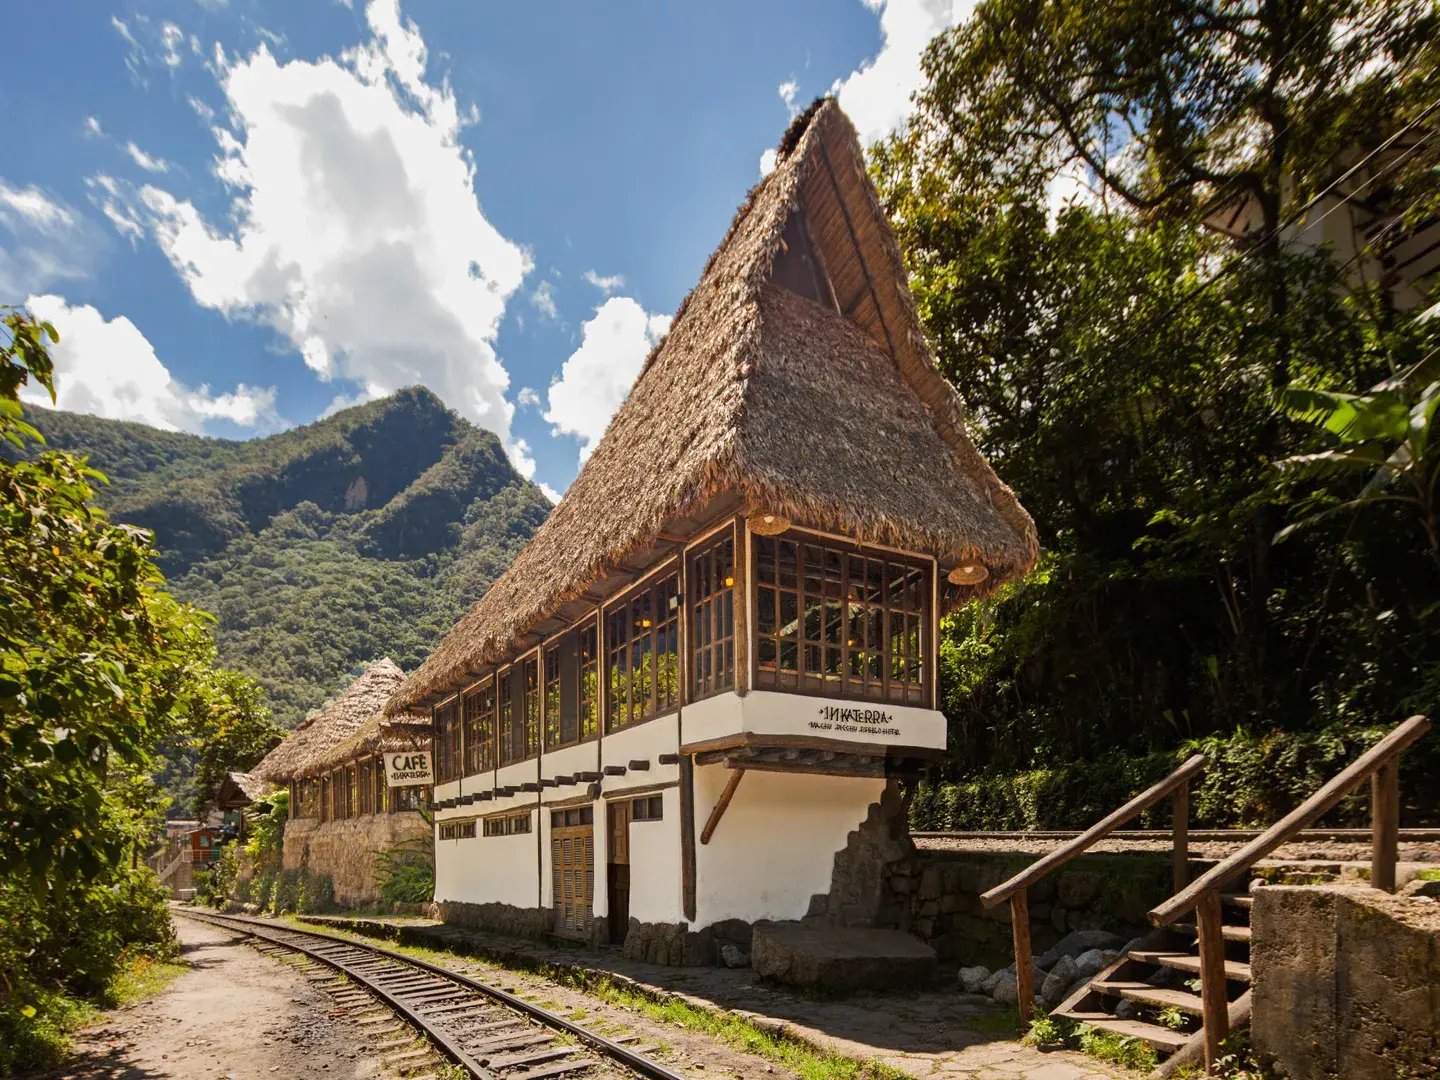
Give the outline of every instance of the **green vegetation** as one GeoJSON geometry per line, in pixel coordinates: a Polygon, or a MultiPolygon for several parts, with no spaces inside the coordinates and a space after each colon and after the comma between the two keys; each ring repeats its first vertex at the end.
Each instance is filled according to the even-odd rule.
{"type": "MultiPolygon", "coordinates": [[[[84,454],[112,480],[100,499],[116,518],[154,530],[159,561],[178,596],[216,615],[215,634],[223,662],[254,678],[281,729],[290,729],[366,664],[386,654],[410,670],[503,569],[550,510],[539,488],[514,473],[496,437],[461,420],[424,389],[410,389],[275,436],[241,443],[152,430],[141,425],[36,409],[26,417],[56,446],[84,454]]],[[[184,795],[191,763],[183,751],[170,752],[168,790],[184,795]]],[[[265,742],[259,724],[237,724],[248,751],[265,742]]],[[[194,794],[203,800],[211,780],[207,775],[194,794]]]]}
{"type": "Polygon", "coordinates": [[[215,647],[204,616],[167,595],[146,533],[111,521],[93,502],[93,485],[103,478],[71,454],[38,450],[39,432],[24,422],[17,391],[31,381],[53,390],[48,344],[58,339],[54,328],[7,309],[0,338],[0,439],[22,455],[0,461],[0,676],[0,970],[0,1073],[52,1062],[64,1053],[67,1035],[91,1009],[151,986],[148,963],[168,958],[176,948],[164,894],[153,873],[138,862],[166,803],[151,778],[160,746],[204,742],[215,718],[244,707],[232,695],[251,696],[242,678],[215,668],[215,647]]]}
{"type": "MultiPolygon", "coordinates": [[[[1375,730],[1432,707],[1440,690],[1440,613],[1433,501],[1437,460],[1427,441],[1440,354],[1440,326],[1386,282],[1366,281],[1346,252],[1286,246],[1279,228],[1338,175],[1337,156],[1374,147],[1437,99],[1440,47],[1435,11],[1392,0],[1306,0],[1214,17],[1211,4],[1183,0],[1161,21],[1146,7],[1071,0],[984,0],[974,18],[933,41],[924,58],[927,79],[908,129],[876,149],[872,163],[942,369],[966,401],[978,446],[1036,519],[1044,554],[1035,573],[947,620],[940,645],[942,690],[956,764],[916,801],[917,824],[1010,827],[1088,825],[1174,761],[1182,743],[1216,751],[1223,760],[1196,800],[1200,820],[1223,825],[1269,821],[1371,740],[1375,730]],[[1104,197],[1056,208],[1048,186],[1064,163],[1104,197]],[[1244,204],[1257,228],[1237,240],[1205,226],[1214,215],[1244,204]]],[[[1390,165],[1366,193],[1404,225],[1436,211],[1435,145],[1390,165]]],[[[1430,739],[1405,756],[1405,821],[1438,820],[1440,788],[1415,781],[1440,771],[1440,742],[1430,739]]]]}
{"type": "Polygon", "coordinates": [[[375,874],[377,888],[382,899],[394,903],[425,903],[433,898],[435,873],[433,843],[426,839],[405,841],[377,854],[375,874]]]}
{"type": "Polygon", "coordinates": [[[1148,1072],[1158,1066],[1158,1059],[1154,1050],[1142,1041],[1081,1024],[1078,1028],[1075,1037],[1081,1051],[1099,1060],[1141,1071],[1148,1072]]]}

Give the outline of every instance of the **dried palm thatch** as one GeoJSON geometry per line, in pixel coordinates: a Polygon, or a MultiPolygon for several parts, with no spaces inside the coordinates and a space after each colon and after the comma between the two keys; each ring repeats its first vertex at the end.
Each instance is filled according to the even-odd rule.
{"type": "Polygon", "coordinates": [[[510,566],[390,701],[392,712],[417,707],[462,684],[482,665],[505,660],[531,626],[581,594],[630,552],[650,544],[667,521],[727,491],[796,522],[866,541],[935,554],[944,568],[958,561],[983,563],[989,573],[984,585],[944,590],[947,609],[1029,570],[1039,552],[1032,520],[968,440],[958,395],[936,370],[920,325],[897,243],[881,211],[853,127],[833,100],[821,99],[787,132],[777,166],[750,194],[706,268],[572,487],[510,566]],[[803,243],[817,267],[817,303],[772,284],[779,254],[803,243]]]}
{"type": "Polygon", "coordinates": [[[388,657],[371,665],[343,692],[310,715],[251,771],[252,775],[268,783],[283,784],[314,769],[317,763],[338,745],[347,742],[369,722],[378,720],[389,698],[405,679],[403,670],[388,657]]]}
{"type": "Polygon", "coordinates": [[[375,714],[352,735],[312,758],[307,766],[299,770],[298,776],[314,775],[361,758],[397,751],[427,749],[431,746],[432,724],[428,714],[413,712],[390,718],[375,714]]]}
{"type": "Polygon", "coordinates": [[[219,809],[231,809],[249,805],[273,790],[274,786],[253,773],[232,771],[228,773],[218,788],[215,801],[219,809]]]}

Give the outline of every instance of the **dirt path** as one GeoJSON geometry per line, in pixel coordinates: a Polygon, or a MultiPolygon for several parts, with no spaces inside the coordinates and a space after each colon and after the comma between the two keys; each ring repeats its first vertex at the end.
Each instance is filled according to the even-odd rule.
{"type": "Polygon", "coordinates": [[[77,1040],[78,1058],[65,1067],[42,1075],[47,1080],[148,1080],[162,1077],[245,1080],[293,1080],[297,1077],[350,1080],[394,1075],[383,1068],[360,1028],[342,1015],[328,994],[310,983],[298,967],[269,958],[242,944],[242,936],[185,918],[175,918],[188,971],[157,996],[107,1014],[100,1025],[82,1032],[77,1040]]]}

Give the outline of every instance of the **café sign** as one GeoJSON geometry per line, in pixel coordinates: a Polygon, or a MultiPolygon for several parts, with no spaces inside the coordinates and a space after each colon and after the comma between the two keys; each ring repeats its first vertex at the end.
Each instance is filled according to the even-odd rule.
{"type": "Polygon", "coordinates": [[[412,750],[388,752],[384,756],[387,784],[392,787],[416,786],[434,784],[432,755],[429,750],[412,750]]]}

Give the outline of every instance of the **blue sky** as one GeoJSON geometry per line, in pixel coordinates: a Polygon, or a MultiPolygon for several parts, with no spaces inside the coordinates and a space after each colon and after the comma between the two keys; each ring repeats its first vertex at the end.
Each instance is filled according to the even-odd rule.
{"type": "Polygon", "coordinates": [[[0,303],[25,304],[57,324],[61,407],[238,438],[281,429],[406,385],[425,383],[465,417],[498,432],[520,470],[556,493],[566,488],[724,230],[795,109],[834,89],[868,140],[902,122],[925,40],[969,13],[969,0],[736,0],[723,3],[559,3],[201,0],[69,5],[20,0],[10,16],[26,47],[12,51],[0,95],[9,143],[0,167],[0,303]]]}

